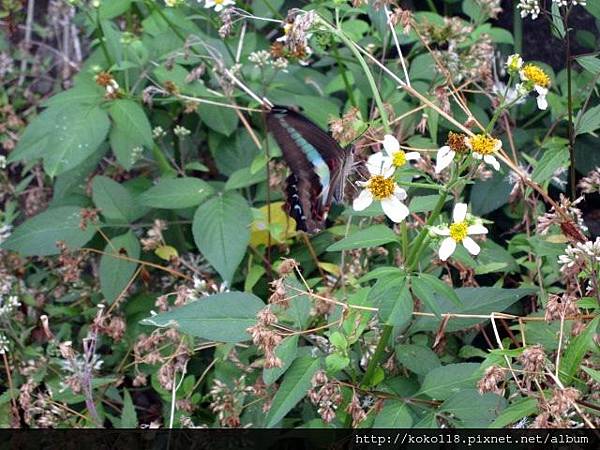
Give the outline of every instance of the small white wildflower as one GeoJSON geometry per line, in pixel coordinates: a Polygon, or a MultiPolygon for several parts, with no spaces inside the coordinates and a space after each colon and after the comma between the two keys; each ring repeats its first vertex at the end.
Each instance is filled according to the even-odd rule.
{"type": "Polygon", "coordinates": [[[0,244],[1,244],[11,235],[12,227],[11,225],[7,224],[0,226],[0,244]]]}
{"type": "MultiPolygon", "coordinates": [[[[398,140],[392,135],[387,134],[384,136],[383,145],[384,149],[389,159],[391,164],[396,168],[404,166],[407,162],[412,161],[418,161],[421,157],[418,152],[411,152],[405,153],[400,147],[398,140]]],[[[382,165],[378,161],[378,166],[382,165]]]]}
{"type": "Polygon", "coordinates": [[[396,183],[393,177],[395,170],[389,157],[388,159],[379,152],[370,156],[367,163],[367,167],[371,175],[369,181],[357,183],[365,188],[353,202],[353,209],[357,211],[361,211],[365,209],[375,200],[380,201],[384,213],[393,221],[398,223],[404,220],[409,214],[409,210],[402,202],[407,196],[406,191],[399,187],[396,183]]]}
{"type": "Polygon", "coordinates": [[[143,147],[139,146],[136,146],[131,150],[130,161],[132,165],[138,162],[141,158],[143,154],[143,147]]]}
{"type": "Polygon", "coordinates": [[[535,90],[537,94],[537,102],[539,110],[543,110],[547,109],[548,105],[546,98],[551,81],[549,76],[541,68],[534,64],[527,64],[519,71],[522,82],[522,86],[518,89],[527,90],[535,90]]]}
{"type": "Polygon", "coordinates": [[[7,165],[7,160],[5,156],[4,155],[0,155],[0,168],[1,170],[6,169],[7,165]]]}
{"type": "Polygon", "coordinates": [[[539,3],[539,0],[519,0],[519,4],[517,6],[518,9],[520,9],[520,14],[523,19],[529,15],[533,20],[537,19],[541,11],[539,3]]]}
{"type": "Polygon", "coordinates": [[[286,58],[280,57],[279,57],[272,62],[273,67],[276,69],[284,71],[287,69],[288,65],[288,61],[286,58]]]}
{"type": "Polygon", "coordinates": [[[17,296],[12,295],[7,297],[0,296],[0,318],[5,317],[11,314],[14,310],[18,308],[21,304],[18,300],[17,296]]]}
{"type": "Polygon", "coordinates": [[[497,172],[500,168],[500,165],[494,154],[498,152],[502,147],[502,143],[500,140],[484,134],[478,134],[467,138],[466,137],[465,142],[468,148],[472,149],[472,154],[475,159],[483,159],[484,162],[492,166],[497,172]]]}
{"type": "Polygon", "coordinates": [[[507,59],[506,65],[507,71],[511,74],[517,73],[522,67],[523,65],[523,61],[522,57],[518,54],[512,54],[514,55],[510,55],[507,59]]]}
{"type": "Polygon", "coordinates": [[[187,136],[191,134],[191,131],[184,127],[179,125],[176,125],[174,129],[174,134],[178,136],[178,137],[182,137],[187,136]]]}
{"type": "Polygon", "coordinates": [[[271,55],[269,51],[264,50],[260,50],[251,53],[247,59],[257,67],[263,67],[268,65],[271,61],[271,55]]]}
{"type": "Polygon", "coordinates": [[[9,345],[8,347],[9,341],[8,339],[5,335],[0,333],[0,355],[4,355],[4,354],[8,353],[9,349],[9,345]]]}
{"type": "Polygon", "coordinates": [[[230,0],[206,0],[205,3],[205,8],[213,8],[215,12],[219,12],[225,8],[223,7],[234,5],[236,1],[230,0]]]}
{"type": "Polygon", "coordinates": [[[157,126],[152,130],[152,134],[154,139],[158,139],[165,136],[166,134],[166,133],[161,126],[157,126]]]}
{"type": "Polygon", "coordinates": [[[479,245],[469,236],[476,235],[487,234],[488,230],[479,222],[467,217],[467,204],[461,203],[457,203],[454,208],[453,213],[453,223],[448,226],[435,227],[431,227],[432,232],[440,236],[447,236],[442,242],[439,249],[439,256],[442,261],[446,261],[454,252],[458,243],[460,243],[473,255],[478,255],[480,251],[479,245]]]}

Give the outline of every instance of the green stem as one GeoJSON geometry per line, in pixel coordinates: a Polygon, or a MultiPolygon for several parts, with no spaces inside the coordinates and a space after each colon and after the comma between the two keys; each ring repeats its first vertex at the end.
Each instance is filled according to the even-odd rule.
{"type": "Polygon", "coordinates": [[[428,227],[432,225],[439,215],[445,203],[448,193],[446,189],[440,193],[439,198],[426,224],[421,231],[412,245],[412,249],[407,260],[408,268],[408,272],[412,271],[418,263],[423,242],[429,231],[428,227]]]}
{"type": "Polygon", "coordinates": [[[404,182],[398,181],[397,184],[401,186],[413,187],[418,188],[434,190],[438,190],[439,191],[444,190],[444,187],[438,185],[434,185],[425,183],[411,182],[404,182]]]}
{"type": "Polygon", "coordinates": [[[575,133],[573,119],[573,107],[572,84],[572,62],[570,44],[570,31],[568,25],[568,15],[570,10],[567,10],[564,17],[564,22],[566,45],[567,94],[568,122],[568,147],[570,163],[570,197],[573,201],[576,197],[576,181],[575,158],[574,146],[575,140],[575,133]]]}
{"type": "Polygon", "coordinates": [[[521,18],[519,9],[513,6],[513,26],[514,48],[514,52],[518,54],[522,54],[523,25],[522,18],[521,18]]]}
{"type": "Polygon", "coordinates": [[[386,111],[374,78],[366,62],[357,48],[355,43],[345,35],[345,33],[340,29],[334,27],[330,24],[323,20],[322,23],[330,29],[333,33],[337,35],[355,56],[362,68],[368,81],[373,94],[373,98],[378,108],[380,114],[383,127],[386,133],[391,133],[391,129],[389,125],[389,122],[386,111]]]}
{"type": "Polygon", "coordinates": [[[428,5],[430,10],[431,11],[437,14],[438,12],[436,7],[433,1],[434,0],[427,0],[428,5]]]}
{"type": "Polygon", "coordinates": [[[377,368],[383,356],[384,351],[387,344],[391,336],[393,329],[393,325],[384,325],[384,327],[375,351],[368,363],[367,369],[364,376],[361,384],[364,386],[370,386],[374,375],[377,368]]]}
{"type": "Polygon", "coordinates": [[[334,58],[336,59],[337,65],[349,99],[353,107],[358,108],[358,104],[354,95],[354,92],[347,76],[347,72],[345,66],[342,62],[339,53],[338,49],[334,46],[332,46],[334,58]]]}

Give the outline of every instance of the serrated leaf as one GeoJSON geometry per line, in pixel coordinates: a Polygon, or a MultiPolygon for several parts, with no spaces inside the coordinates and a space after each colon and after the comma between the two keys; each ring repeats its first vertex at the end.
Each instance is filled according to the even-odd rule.
{"type": "Polygon", "coordinates": [[[409,410],[404,402],[397,400],[391,399],[385,401],[383,409],[378,413],[373,424],[373,428],[411,428],[413,423],[412,415],[410,414],[409,410]]]}
{"type": "Polygon", "coordinates": [[[138,259],[140,255],[140,245],[138,240],[132,231],[111,239],[104,249],[105,254],[103,254],[100,261],[99,272],[101,291],[107,302],[111,304],[117,299],[123,290],[129,283],[138,265],[137,263],[125,260],[123,257],[138,259]]]}
{"type": "Polygon", "coordinates": [[[469,388],[473,388],[478,377],[478,370],[481,364],[473,363],[459,363],[457,364],[450,364],[436,368],[430,371],[425,377],[418,393],[420,395],[426,395],[432,399],[445,400],[461,390],[469,388]]]}
{"type": "Polygon", "coordinates": [[[600,316],[592,320],[587,326],[582,333],[574,337],[570,342],[566,348],[563,356],[560,362],[559,376],[562,382],[566,385],[570,385],[574,381],[573,378],[579,369],[584,356],[592,347],[594,334],[597,334],[598,325],[600,322],[600,316]]]}
{"type": "Polygon", "coordinates": [[[292,335],[294,336],[289,336],[282,340],[275,350],[275,354],[282,362],[282,367],[266,368],[263,369],[263,381],[268,385],[272,384],[287,371],[296,357],[298,352],[298,345],[299,335],[292,335]]]}
{"type": "Polygon", "coordinates": [[[121,428],[137,428],[138,424],[137,416],[133,402],[128,390],[124,388],[123,397],[123,408],[121,414],[121,428]]]}
{"type": "Polygon", "coordinates": [[[331,252],[361,248],[365,248],[379,246],[393,242],[397,242],[399,237],[389,228],[384,225],[375,225],[368,228],[360,230],[328,247],[327,250],[331,252]]]}
{"type": "Polygon", "coordinates": [[[401,275],[393,278],[385,278],[378,280],[369,294],[369,301],[375,306],[379,308],[379,314],[386,325],[393,325],[402,328],[406,327],[412,318],[413,306],[413,301],[407,286],[407,280],[405,275],[401,275]]]}
{"type": "MultiPolygon", "coordinates": [[[[482,287],[478,288],[461,288],[455,289],[455,292],[463,304],[461,307],[457,307],[447,299],[436,295],[436,303],[440,313],[477,314],[484,315],[494,312],[501,312],[505,310],[524,296],[535,293],[536,289],[530,288],[510,289],[506,289],[491,287],[482,287]]],[[[454,318],[446,324],[446,332],[452,332],[466,329],[488,320],[484,318],[454,318]]],[[[411,332],[424,331],[436,331],[439,327],[441,319],[434,317],[419,317],[411,327],[411,332]]]]}
{"type": "Polygon", "coordinates": [[[440,296],[449,300],[457,306],[461,308],[462,302],[452,287],[449,286],[438,278],[426,273],[420,273],[417,277],[412,279],[413,284],[422,285],[422,288],[432,293],[436,293],[440,296]]]}
{"type": "Polygon", "coordinates": [[[154,186],[142,194],[140,199],[143,204],[154,208],[171,209],[180,209],[197,206],[209,197],[214,194],[214,189],[207,183],[200,179],[192,177],[185,177],[181,178],[163,178],[154,186]]]}
{"type": "Polygon", "coordinates": [[[173,310],[143,319],[141,323],[145,325],[153,325],[159,327],[174,326],[182,332],[198,337],[219,342],[230,342],[234,343],[249,340],[250,336],[246,330],[256,324],[256,315],[265,305],[259,298],[250,293],[228,292],[205,297],[173,310]]]}
{"type": "Polygon", "coordinates": [[[579,124],[576,129],[576,135],[587,133],[593,134],[597,130],[600,128],[600,105],[598,105],[588,109],[583,115],[576,123],[579,122],[579,124]]]}
{"type": "Polygon", "coordinates": [[[101,214],[108,219],[129,223],[136,219],[135,215],[136,211],[135,207],[134,198],[128,190],[124,186],[113,180],[104,176],[99,175],[93,178],[92,187],[92,197],[95,205],[101,210],[101,214]]]}
{"type": "Polygon", "coordinates": [[[47,174],[52,177],[75,167],[80,164],[93,154],[106,138],[110,125],[107,113],[98,106],[82,107],[64,108],[55,116],[52,130],[49,135],[43,152],[44,168],[47,174]]]}
{"type": "Polygon", "coordinates": [[[198,109],[198,113],[201,119],[208,127],[217,132],[224,135],[229,136],[236,130],[238,123],[238,117],[233,109],[207,104],[201,104],[198,109]]]}
{"type": "Polygon", "coordinates": [[[489,426],[489,428],[503,428],[510,424],[517,422],[526,417],[535,414],[538,410],[538,401],[534,398],[524,398],[518,400],[513,404],[504,409],[498,416],[489,426]]]}
{"type": "Polygon", "coordinates": [[[313,358],[309,356],[305,356],[296,359],[288,370],[283,380],[272,401],[270,409],[266,419],[266,427],[271,428],[278,424],[294,406],[303,398],[307,395],[307,391],[312,387],[312,377],[320,367],[321,361],[319,358],[313,358]]]}
{"type": "Polygon", "coordinates": [[[409,370],[419,375],[425,375],[435,368],[440,366],[441,364],[439,357],[430,348],[419,345],[409,344],[396,346],[395,353],[397,362],[409,370]]]}
{"type": "Polygon", "coordinates": [[[0,247],[18,252],[24,256],[45,256],[58,254],[59,250],[56,246],[56,241],[64,241],[70,249],[78,249],[90,240],[96,231],[94,226],[88,225],[85,230],[80,229],[81,217],[80,212],[82,208],[75,206],[63,206],[49,209],[26,221],[15,229],[8,239],[2,243],[0,247]]]}
{"type": "Polygon", "coordinates": [[[231,191],[213,198],[200,206],[195,213],[192,226],[194,240],[198,248],[209,262],[225,280],[230,283],[237,268],[244,256],[250,239],[249,227],[252,220],[251,211],[245,199],[236,192],[231,191]]]}
{"type": "Polygon", "coordinates": [[[451,415],[450,421],[457,426],[463,428],[487,428],[498,416],[506,408],[506,400],[498,395],[493,393],[488,393],[480,394],[476,389],[464,389],[447,399],[441,406],[439,412],[447,413],[451,415]]]}

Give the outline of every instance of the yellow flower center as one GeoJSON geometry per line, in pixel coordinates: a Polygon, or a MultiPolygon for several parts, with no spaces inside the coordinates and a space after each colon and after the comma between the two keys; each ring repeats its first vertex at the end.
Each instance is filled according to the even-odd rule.
{"type": "Polygon", "coordinates": [[[523,69],[523,73],[525,77],[536,85],[546,88],[550,85],[550,79],[548,75],[539,67],[535,65],[531,64],[527,64],[523,69]]]}
{"type": "Polygon", "coordinates": [[[401,150],[399,150],[393,154],[392,160],[392,164],[396,167],[400,167],[406,164],[406,160],[407,161],[405,152],[401,150]]]}
{"type": "Polygon", "coordinates": [[[367,186],[376,200],[382,200],[390,197],[393,195],[395,187],[395,183],[393,178],[386,178],[381,175],[374,175],[368,182],[367,186]]]}
{"type": "Polygon", "coordinates": [[[464,221],[462,222],[454,223],[450,225],[449,230],[451,238],[457,242],[461,242],[467,235],[468,224],[464,221]]]}
{"type": "Polygon", "coordinates": [[[489,155],[494,153],[496,149],[497,143],[497,139],[482,134],[478,134],[470,138],[470,140],[472,151],[478,153],[482,155],[489,155]]]}
{"type": "Polygon", "coordinates": [[[217,5],[223,4],[224,0],[214,0],[214,3],[217,5]]]}

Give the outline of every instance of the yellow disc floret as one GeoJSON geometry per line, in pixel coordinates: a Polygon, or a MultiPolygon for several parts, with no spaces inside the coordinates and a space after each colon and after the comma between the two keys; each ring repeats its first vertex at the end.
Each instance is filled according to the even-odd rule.
{"type": "Polygon", "coordinates": [[[405,152],[401,150],[399,150],[393,154],[392,160],[392,164],[396,167],[400,167],[406,164],[406,160],[407,161],[405,152]]]}
{"type": "Polygon", "coordinates": [[[394,192],[395,187],[395,183],[392,177],[386,178],[381,175],[374,175],[368,182],[367,186],[376,200],[380,200],[388,198],[392,196],[394,192]]]}
{"type": "Polygon", "coordinates": [[[497,150],[498,144],[498,140],[489,136],[482,134],[478,134],[470,138],[470,144],[472,151],[478,153],[482,155],[488,155],[492,154],[497,150]]]}
{"type": "Polygon", "coordinates": [[[550,87],[550,77],[539,67],[533,64],[528,64],[523,67],[522,71],[525,78],[533,83],[538,86],[546,88],[550,87]]]}
{"type": "Polygon", "coordinates": [[[454,223],[450,225],[449,230],[450,236],[453,240],[457,242],[461,242],[467,235],[468,224],[463,220],[462,222],[454,223]]]}

